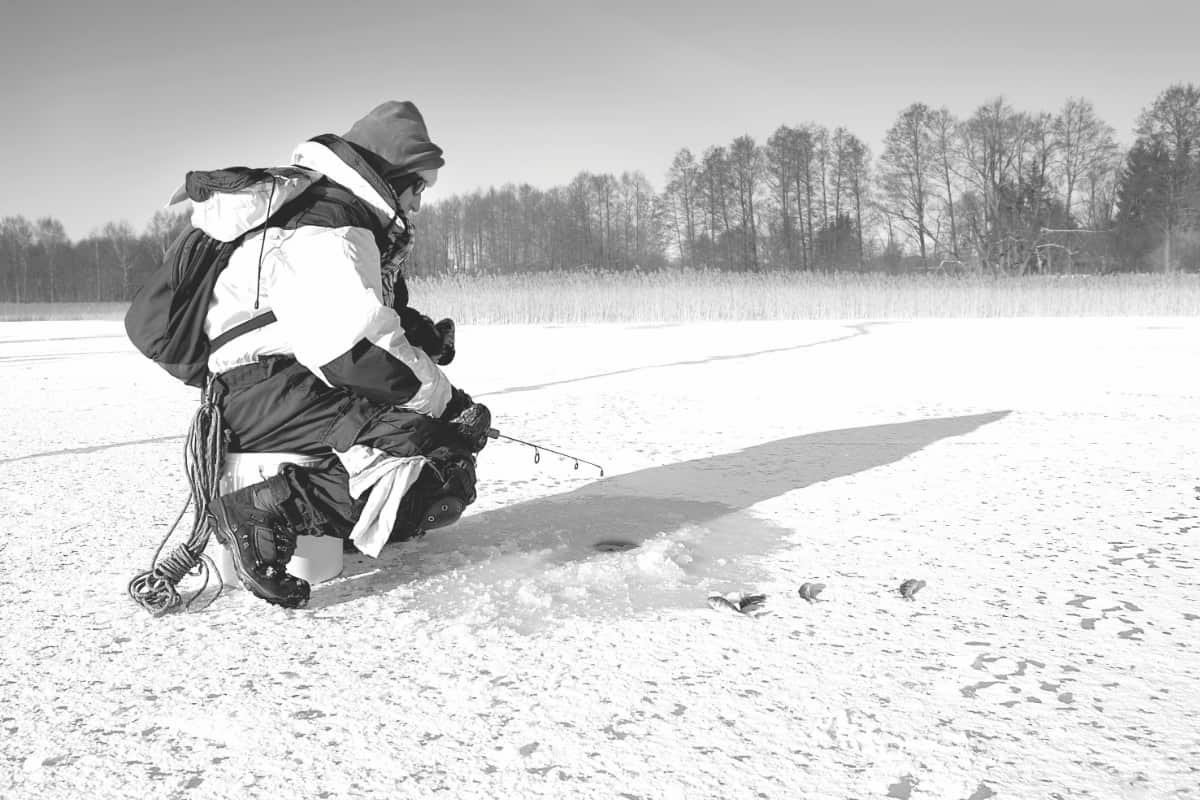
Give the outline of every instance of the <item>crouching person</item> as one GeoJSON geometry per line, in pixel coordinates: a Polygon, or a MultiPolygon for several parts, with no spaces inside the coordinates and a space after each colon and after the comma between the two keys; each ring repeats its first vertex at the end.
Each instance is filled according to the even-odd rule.
{"type": "Polygon", "coordinates": [[[322,134],[297,146],[290,166],[259,171],[241,168],[190,174],[184,191],[193,202],[193,224],[219,237],[241,236],[214,284],[203,327],[210,342],[208,371],[232,452],[291,452],[321,459],[307,466],[286,465],[278,475],[219,497],[212,505],[216,537],[229,550],[244,588],[270,603],[293,608],[308,602],[309,585],[286,571],[299,535],[326,535],[349,539],[373,556],[387,540],[405,539],[455,522],[476,496],[476,455],[487,441],[490,412],[451,382],[441,368],[453,357],[453,324],[447,319],[438,324],[411,308],[401,269],[413,242],[411,218],[444,162],[441,149],[430,141],[424,119],[412,103],[392,101],[379,106],[341,135],[322,134]]]}

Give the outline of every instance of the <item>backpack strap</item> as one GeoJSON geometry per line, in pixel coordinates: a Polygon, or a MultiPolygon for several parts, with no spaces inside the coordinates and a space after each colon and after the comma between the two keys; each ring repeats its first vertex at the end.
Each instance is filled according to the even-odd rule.
{"type": "Polygon", "coordinates": [[[380,219],[379,214],[373,207],[342,185],[326,178],[315,184],[306,193],[310,206],[309,214],[296,220],[301,224],[328,224],[334,227],[348,224],[369,230],[381,254],[386,249],[389,235],[389,227],[380,219]]]}
{"type": "Polygon", "coordinates": [[[276,321],[277,317],[272,310],[258,316],[254,317],[227,330],[210,341],[210,352],[215,352],[232,340],[242,335],[266,326],[276,321]]]}

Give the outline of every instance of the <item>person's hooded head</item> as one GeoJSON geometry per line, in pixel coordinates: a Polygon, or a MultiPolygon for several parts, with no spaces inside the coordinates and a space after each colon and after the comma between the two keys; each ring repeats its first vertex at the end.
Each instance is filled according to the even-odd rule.
{"type": "Polygon", "coordinates": [[[444,165],[443,150],[431,141],[422,114],[411,101],[387,101],[378,106],[353,125],[341,138],[368,154],[369,161],[394,192],[405,212],[419,209],[421,190],[436,183],[438,169],[444,165]]]}

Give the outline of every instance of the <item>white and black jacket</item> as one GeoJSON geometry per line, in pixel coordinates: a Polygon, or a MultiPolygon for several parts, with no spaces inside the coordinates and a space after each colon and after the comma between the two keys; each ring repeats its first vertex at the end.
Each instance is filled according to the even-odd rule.
{"type": "Polygon", "coordinates": [[[212,353],[207,366],[214,375],[269,355],[291,355],[327,384],[381,403],[439,418],[451,399],[450,380],[425,352],[408,342],[398,314],[384,303],[380,250],[405,229],[405,221],[395,208],[393,196],[377,173],[346,141],[326,134],[297,146],[292,159],[303,179],[266,182],[235,195],[219,194],[193,205],[192,223],[216,238],[229,242],[271,218],[265,229],[248,234],[216,281],[204,329],[210,340],[262,314],[273,313],[277,321],[234,338],[212,353]]]}

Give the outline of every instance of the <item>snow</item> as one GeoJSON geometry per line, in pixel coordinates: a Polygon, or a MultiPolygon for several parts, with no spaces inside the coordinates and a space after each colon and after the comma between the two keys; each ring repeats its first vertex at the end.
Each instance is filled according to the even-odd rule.
{"type": "Polygon", "coordinates": [[[342,577],[316,587],[308,609],[284,611],[230,589],[202,612],[152,618],[125,597],[126,581],[143,569],[186,495],[180,453],[196,396],[133,352],[118,323],[0,323],[0,696],[0,798],[500,797],[1149,798],[1200,797],[1200,666],[1195,639],[1200,613],[1195,541],[1200,534],[1200,320],[1169,318],[461,327],[451,379],[491,406],[500,431],[601,464],[596,468],[499,440],[481,454],[479,499],[457,525],[385,551],[381,559],[349,558],[342,577]],[[710,593],[766,592],[766,614],[754,617],[709,608],[710,593]],[[897,592],[906,577],[928,581],[911,602],[897,592]],[[827,584],[816,603],[796,595],[806,580],[827,584]],[[628,540],[635,548],[601,553],[596,543],[628,540]]]}

